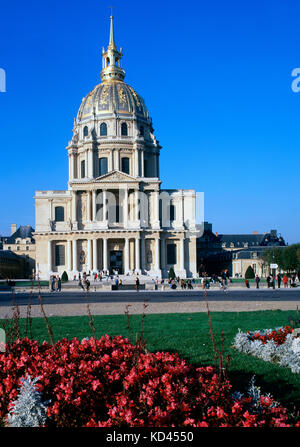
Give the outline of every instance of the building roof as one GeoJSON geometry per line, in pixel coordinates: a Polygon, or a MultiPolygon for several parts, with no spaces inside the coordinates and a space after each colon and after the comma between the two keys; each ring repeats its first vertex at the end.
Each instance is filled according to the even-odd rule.
{"type": "Polygon", "coordinates": [[[224,248],[229,248],[257,247],[262,246],[286,246],[284,239],[280,235],[278,236],[276,230],[272,230],[268,233],[258,234],[255,233],[251,234],[217,234],[224,248]]]}
{"type": "Polygon", "coordinates": [[[35,241],[32,235],[32,234],[34,231],[34,229],[29,225],[25,225],[27,226],[20,226],[15,233],[14,233],[10,236],[6,238],[5,243],[6,244],[15,244],[17,238],[23,239],[30,238],[31,243],[35,243],[35,241]]]}

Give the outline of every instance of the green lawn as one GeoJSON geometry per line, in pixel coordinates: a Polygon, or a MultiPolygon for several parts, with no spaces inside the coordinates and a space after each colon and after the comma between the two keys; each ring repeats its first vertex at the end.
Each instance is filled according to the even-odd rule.
{"type": "MultiPolygon", "coordinates": [[[[225,339],[223,349],[225,355],[231,355],[231,361],[229,371],[230,379],[235,389],[244,392],[251,378],[255,373],[256,379],[256,384],[261,387],[264,393],[270,393],[285,406],[291,408],[294,404],[300,409],[300,379],[299,375],[291,373],[289,369],[280,367],[250,356],[240,353],[232,348],[233,339],[239,328],[243,331],[270,328],[274,328],[288,324],[288,316],[297,312],[275,310],[277,311],[237,312],[211,312],[211,319],[217,347],[221,348],[221,331],[223,330],[225,339]]],[[[214,365],[214,357],[209,330],[208,317],[206,313],[192,313],[190,314],[148,314],[144,320],[144,335],[149,351],[160,351],[177,352],[181,357],[196,365],[214,365]]],[[[76,337],[80,339],[93,335],[88,316],[80,317],[48,317],[56,340],[65,337],[69,338],[76,337]]],[[[104,334],[129,336],[127,325],[127,317],[123,315],[114,315],[110,316],[93,316],[98,337],[104,334]]],[[[50,340],[43,318],[33,318],[32,323],[32,336],[39,341],[50,340]]],[[[131,338],[134,342],[141,329],[141,315],[131,315],[130,319],[131,323],[131,338]]],[[[21,325],[25,326],[25,320],[21,320],[21,325]]]]}

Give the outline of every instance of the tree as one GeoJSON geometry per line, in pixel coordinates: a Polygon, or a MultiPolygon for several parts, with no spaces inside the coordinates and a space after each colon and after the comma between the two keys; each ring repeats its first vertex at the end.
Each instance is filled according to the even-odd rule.
{"type": "Polygon", "coordinates": [[[170,267],[168,275],[169,280],[170,279],[174,279],[175,277],[175,273],[173,267],[170,267]]]}
{"type": "Polygon", "coordinates": [[[246,271],[245,276],[246,279],[253,279],[255,278],[255,274],[253,269],[252,266],[249,265],[246,271]]]}
{"type": "Polygon", "coordinates": [[[68,280],[68,276],[66,271],[64,271],[62,275],[61,281],[62,280],[63,282],[67,282],[68,280]]]}

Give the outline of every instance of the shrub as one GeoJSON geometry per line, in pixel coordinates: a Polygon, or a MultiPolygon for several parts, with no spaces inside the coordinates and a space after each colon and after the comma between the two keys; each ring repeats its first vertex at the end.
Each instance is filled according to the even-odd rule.
{"type": "Polygon", "coordinates": [[[248,267],[245,274],[245,279],[253,279],[255,278],[255,274],[253,269],[252,266],[248,266],[248,267]]]}
{"type": "Polygon", "coordinates": [[[67,282],[68,280],[68,276],[66,271],[64,271],[61,278],[62,282],[67,282]]]}
{"type": "Polygon", "coordinates": [[[170,267],[168,274],[168,278],[170,279],[174,279],[175,277],[175,273],[173,267],[170,267]]]}

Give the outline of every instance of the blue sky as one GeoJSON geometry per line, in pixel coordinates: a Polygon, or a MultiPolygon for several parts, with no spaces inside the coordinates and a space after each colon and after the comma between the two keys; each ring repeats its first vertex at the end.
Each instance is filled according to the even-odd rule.
{"type": "MultiPolygon", "coordinates": [[[[123,66],[126,71],[126,80],[144,99],[152,117],[156,135],[162,146],[160,165],[163,188],[191,188],[205,193],[205,220],[213,223],[213,230],[222,233],[247,233],[255,230],[262,232],[277,229],[289,243],[299,242],[300,198],[299,188],[300,144],[300,94],[292,91],[292,70],[300,66],[300,3],[296,1],[221,1],[207,2],[192,0],[188,2],[153,0],[149,2],[114,0],[115,42],[124,49],[123,66]]],[[[11,223],[35,225],[33,193],[37,190],[67,189],[68,166],[66,146],[72,135],[72,128],[81,100],[100,80],[102,46],[108,46],[110,2],[98,1],[11,1],[2,5],[0,20],[0,68],[6,69],[7,91],[0,94],[0,137],[1,159],[0,196],[1,205],[0,234],[9,234],[11,223]]]]}

